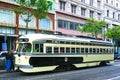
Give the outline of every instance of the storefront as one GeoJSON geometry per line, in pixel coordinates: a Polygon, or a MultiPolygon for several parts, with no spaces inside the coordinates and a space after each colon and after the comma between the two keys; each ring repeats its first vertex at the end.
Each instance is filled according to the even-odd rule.
{"type": "Polygon", "coordinates": [[[9,50],[10,49],[14,49],[15,51],[16,44],[15,46],[16,38],[19,36],[15,34],[8,34],[0,33],[0,51],[9,50]]]}

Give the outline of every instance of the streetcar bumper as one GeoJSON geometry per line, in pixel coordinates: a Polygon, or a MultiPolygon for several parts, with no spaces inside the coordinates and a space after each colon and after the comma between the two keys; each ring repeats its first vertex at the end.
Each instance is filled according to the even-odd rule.
{"type": "Polygon", "coordinates": [[[29,65],[19,65],[19,68],[33,68],[33,66],[29,65]]]}

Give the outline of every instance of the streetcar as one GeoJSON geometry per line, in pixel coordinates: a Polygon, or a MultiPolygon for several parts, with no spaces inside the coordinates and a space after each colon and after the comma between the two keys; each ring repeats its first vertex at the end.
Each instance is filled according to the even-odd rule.
{"type": "Polygon", "coordinates": [[[59,69],[67,69],[85,67],[96,66],[101,65],[105,65],[108,63],[113,63],[114,61],[114,47],[112,43],[107,41],[100,40],[94,39],[89,39],[73,36],[58,35],[48,34],[28,34],[26,35],[20,36],[16,42],[16,49],[15,62],[16,68],[17,68],[21,69],[19,70],[25,73],[31,73],[49,71],[53,71],[59,69]]]}

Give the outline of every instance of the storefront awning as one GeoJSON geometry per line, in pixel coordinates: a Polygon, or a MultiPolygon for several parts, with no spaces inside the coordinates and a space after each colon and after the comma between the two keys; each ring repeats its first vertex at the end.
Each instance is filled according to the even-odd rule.
{"type": "Polygon", "coordinates": [[[19,35],[15,34],[10,34],[0,33],[0,36],[6,36],[15,37],[19,37],[19,35]]]}

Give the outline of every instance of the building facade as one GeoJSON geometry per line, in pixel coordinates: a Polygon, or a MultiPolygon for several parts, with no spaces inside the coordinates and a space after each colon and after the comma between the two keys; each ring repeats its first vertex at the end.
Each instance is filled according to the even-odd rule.
{"type": "MultiPolygon", "coordinates": [[[[119,26],[120,24],[120,0],[104,0],[104,6],[103,4],[104,10],[104,17],[103,18],[108,24],[105,29],[107,31],[108,28],[112,28],[116,26],[119,26]]],[[[113,41],[115,45],[115,52],[119,53],[117,54],[120,55],[120,39],[117,39],[113,40],[113,41]]]]}
{"type": "MultiPolygon", "coordinates": [[[[103,30],[103,32],[107,31],[108,28],[111,28],[117,25],[120,25],[120,0],[49,0],[47,1],[52,1],[53,4],[52,5],[50,8],[49,13],[45,19],[40,19],[42,20],[36,19],[33,15],[31,18],[31,22],[29,22],[28,29],[28,34],[39,33],[46,33],[50,34],[55,32],[59,32],[68,35],[83,35],[87,36],[87,33],[82,33],[80,32],[78,27],[82,28],[82,26],[86,23],[88,18],[94,18],[97,20],[105,20],[108,24],[103,30]]],[[[18,5],[16,2],[16,0],[0,0],[0,51],[3,50],[6,45],[5,43],[7,43],[7,50],[10,49],[15,49],[15,42],[17,38],[21,35],[24,35],[26,31],[26,25],[24,21],[22,20],[21,15],[16,15],[13,10],[13,9],[17,7],[18,5]]],[[[120,53],[120,50],[118,46],[117,49],[120,53]]],[[[99,37],[100,38],[102,38],[101,34],[99,37]]],[[[24,15],[23,17],[25,17],[24,15]]]]}
{"type": "Polygon", "coordinates": [[[64,34],[71,35],[88,35],[85,33],[81,33],[79,30],[78,26],[82,27],[86,22],[87,18],[95,18],[97,20],[101,20],[103,19],[102,15],[103,17],[103,1],[101,0],[55,0],[55,7],[56,5],[55,10],[55,30],[64,34]]]}
{"type": "MultiPolygon", "coordinates": [[[[26,31],[26,23],[22,20],[21,16],[23,15],[18,15],[14,13],[13,9],[19,6],[18,5],[16,2],[16,0],[0,0],[0,51],[4,50],[15,49],[15,42],[17,38],[21,35],[24,35],[26,31]]],[[[49,12],[49,13],[45,19],[37,19],[33,16],[32,15],[31,20],[28,25],[28,34],[39,33],[53,33],[54,29],[54,12],[55,14],[54,9],[54,0],[53,2],[52,0],[53,4],[50,9],[49,12]]],[[[25,17],[24,15],[23,18],[25,17]]]]}

